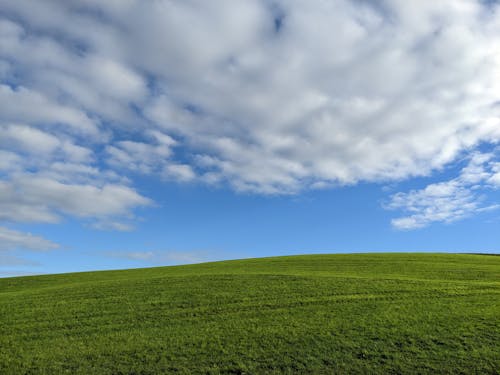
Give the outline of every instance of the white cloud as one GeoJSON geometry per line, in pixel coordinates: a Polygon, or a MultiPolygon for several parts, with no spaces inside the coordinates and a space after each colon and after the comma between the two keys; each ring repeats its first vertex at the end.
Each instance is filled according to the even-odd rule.
{"type": "Polygon", "coordinates": [[[59,245],[53,242],[38,236],[28,233],[21,232],[4,227],[0,227],[0,251],[23,250],[34,250],[39,251],[46,250],[50,250],[59,248],[59,245]]]}
{"type": "Polygon", "coordinates": [[[14,169],[16,169],[21,163],[21,157],[16,154],[15,153],[3,150],[0,150],[0,171],[8,171],[14,169]]]}
{"type": "Polygon", "coordinates": [[[151,143],[132,141],[129,140],[116,142],[114,145],[107,146],[106,151],[109,157],[106,162],[114,167],[128,169],[133,171],[148,174],[160,169],[168,162],[172,152],[172,148],[176,143],[174,139],[169,136],[158,131],[145,132],[152,139],[151,143]]]}
{"type": "Polygon", "coordinates": [[[190,166],[185,164],[169,164],[171,165],[166,165],[163,172],[163,176],[168,179],[171,179],[183,182],[191,181],[196,178],[196,174],[190,166]]]}
{"type": "Polygon", "coordinates": [[[28,267],[39,266],[38,262],[27,259],[18,255],[28,251],[48,251],[60,248],[60,245],[54,242],[39,236],[30,233],[17,231],[6,227],[0,226],[0,275],[5,276],[14,276],[26,274],[26,270],[20,271],[6,270],[6,269],[19,266],[28,267]]]}
{"type": "MultiPolygon", "coordinates": [[[[264,18],[247,29],[253,38],[240,39],[245,46],[241,49],[228,45],[208,55],[194,52],[183,60],[186,65],[170,60],[168,39],[158,59],[164,68],[150,67],[158,75],[172,81],[168,93],[152,102],[145,113],[162,127],[186,138],[187,142],[198,147],[211,161],[211,176],[217,175],[238,189],[269,193],[292,192],[325,182],[354,183],[360,180],[386,180],[426,174],[454,160],[461,151],[483,141],[497,141],[500,135],[500,122],[492,105],[498,98],[499,52],[497,14],[487,14],[479,4],[471,2],[463,5],[427,3],[418,7],[418,17],[413,17],[398,2],[388,3],[383,11],[367,3],[338,2],[334,4],[313,1],[306,3],[293,1],[280,3],[284,17],[281,33],[273,35],[270,11],[259,13],[264,18]],[[186,109],[186,103],[192,105],[193,111],[186,109]]],[[[205,45],[216,46],[224,39],[223,25],[218,39],[200,42],[197,32],[183,29],[181,34],[205,45]]]]}
{"type": "MultiPolygon", "coordinates": [[[[42,162],[48,162],[56,160],[63,160],[67,162],[87,162],[91,161],[93,154],[92,150],[75,144],[70,139],[59,134],[57,136],[30,126],[18,124],[0,124],[0,147],[6,150],[8,150],[29,155],[23,159],[25,163],[36,164],[42,162]]],[[[16,157],[20,156],[13,153],[16,157]]]]}
{"type": "MultiPolygon", "coordinates": [[[[47,179],[57,181],[64,184],[83,184],[101,186],[106,183],[122,184],[126,185],[129,181],[125,178],[112,171],[106,170],[102,170],[94,166],[84,163],[80,163],[69,161],[54,161],[46,165],[44,169],[39,171],[35,176],[47,179]]],[[[23,174],[17,174],[15,178],[19,178],[23,174]]]]}
{"type": "Polygon", "coordinates": [[[431,184],[420,190],[413,190],[407,193],[397,193],[392,196],[390,202],[386,205],[387,209],[407,211],[409,215],[391,220],[394,228],[407,230],[421,228],[435,222],[441,222],[448,223],[456,221],[480,212],[498,209],[500,205],[492,203],[485,202],[484,189],[488,187],[493,188],[500,186],[494,183],[496,163],[492,162],[493,154],[477,153],[472,156],[467,166],[462,169],[459,176],[447,181],[431,184]]]}
{"type": "Polygon", "coordinates": [[[0,220],[27,222],[59,222],[61,214],[72,215],[77,217],[101,219],[117,216],[132,217],[131,210],[137,207],[149,206],[152,202],[129,187],[117,184],[105,184],[101,186],[86,184],[63,183],[46,177],[25,174],[17,176],[9,181],[0,182],[0,220]]]}
{"type": "Polygon", "coordinates": [[[131,231],[135,228],[132,224],[128,223],[110,220],[106,220],[102,221],[103,220],[93,223],[91,227],[97,229],[107,231],[117,231],[126,232],[131,231]]]}
{"type": "MultiPolygon", "coordinates": [[[[246,1],[242,0],[188,1],[118,1],[0,0],[0,143],[3,198],[0,203],[3,220],[58,221],[62,214],[95,219],[95,226],[120,222],[149,201],[134,189],[127,178],[142,173],[157,175],[158,179],[228,184],[237,190],[271,194],[295,193],[307,189],[368,181],[390,181],[431,174],[483,143],[500,142],[500,6],[473,0],[416,1],[411,3],[396,1],[246,1]],[[28,177],[41,185],[37,188],[27,183],[28,177]]],[[[438,217],[445,222],[482,208],[471,184],[500,185],[500,172],[491,162],[488,178],[466,170],[460,180],[400,198],[409,200],[436,195],[436,190],[449,190],[440,197],[444,211],[426,204],[426,218],[401,219],[400,227],[422,226],[438,217]]]]}
{"type": "MultiPolygon", "coordinates": [[[[6,267],[19,266],[36,266],[39,264],[36,262],[32,261],[13,255],[5,253],[5,254],[0,252],[0,277],[9,275],[9,273],[1,269],[2,268],[6,267]]],[[[11,276],[16,276],[18,272],[14,272],[11,276]]]]}
{"type": "Polygon", "coordinates": [[[0,146],[6,148],[14,146],[20,148],[24,151],[36,153],[52,153],[60,144],[58,138],[43,132],[37,129],[26,126],[9,124],[9,125],[0,126],[0,131],[2,134],[0,141],[0,146]]]}
{"type": "Polygon", "coordinates": [[[71,131],[95,136],[98,132],[96,124],[83,111],[70,107],[59,104],[37,92],[23,87],[13,89],[6,85],[0,85],[0,106],[1,120],[9,122],[32,123],[32,124],[56,126],[57,125],[69,127],[71,131]]]}

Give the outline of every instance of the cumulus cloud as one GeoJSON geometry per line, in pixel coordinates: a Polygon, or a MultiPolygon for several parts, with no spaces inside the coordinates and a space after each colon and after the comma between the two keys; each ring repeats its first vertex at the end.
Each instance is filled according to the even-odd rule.
{"type": "Polygon", "coordinates": [[[498,180],[498,163],[492,161],[494,155],[490,153],[477,153],[472,156],[467,166],[462,169],[459,176],[447,181],[430,184],[419,190],[413,190],[407,193],[400,192],[392,196],[390,201],[385,207],[389,209],[407,211],[409,215],[391,220],[394,228],[406,230],[421,228],[435,222],[441,222],[448,223],[459,220],[477,213],[500,208],[499,204],[487,202],[484,193],[484,189],[494,189],[500,187],[498,180]]]}
{"type": "MultiPolygon", "coordinates": [[[[288,194],[310,189],[369,181],[388,181],[428,175],[484,143],[500,142],[500,7],[497,3],[472,0],[415,1],[411,3],[396,1],[245,0],[187,1],[124,1],[0,0],[0,153],[1,188],[7,193],[1,204],[3,220],[29,220],[55,223],[63,215],[94,218],[96,228],[123,222],[115,218],[104,226],[100,218],[132,215],[135,208],[149,204],[133,187],[135,173],[151,174],[160,180],[228,184],[236,190],[268,194],[288,194]],[[39,190],[29,186],[28,177],[40,184],[39,190]]],[[[479,207],[461,181],[424,193],[428,195],[447,188],[472,212],[479,207]]],[[[494,184],[500,180],[499,174],[492,174],[480,184],[494,184]]],[[[451,206],[449,217],[461,216],[451,206]]],[[[490,172],[499,166],[491,159],[490,172]]]]}

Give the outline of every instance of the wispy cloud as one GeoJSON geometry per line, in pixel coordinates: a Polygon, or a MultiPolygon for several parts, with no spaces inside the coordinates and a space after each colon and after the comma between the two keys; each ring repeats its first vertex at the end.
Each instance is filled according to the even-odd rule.
{"type": "Polygon", "coordinates": [[[23,257],[26,251],[48,251],[60,248],[60,245],[54,242],[39,236],[28,233],[15,230],[0,226],[0,276],[14,276],[23,274],[27,271],[13,271],[11,267],[31,267],[40,265],[36,262],[23,257]]]}
{"type": "Polygon", "coordinates": [[[471,157],[467,166],[462,169],[458,177],[447,181],[431,184],[422,189],[412,191],[405,193],[401,192],[392,196],[390,202],[384,207],[388,209],[405,211],[410,214],[392,220],[392,225],[398,229],[409,230],[424,227],[435,222],[441,222],[448,223],[462,219],[478,213],[493,210],[500,208],[500,204],[488,202],[483,194],[486,189],[496,188],[500,187],[498,180],[499,173],[498,163],[494,161],[494,154],[488,153],[476,153],[471,157]]]}
{"type": "Polygon", "coordinates": [[[106,219],[94,222],[89,226],[92,228],[105,231],[114,231],[127,232],[132,231],[134,230],[134,226],[132,223],[128,222],[120,221],[116,221],[111,219],[107,220],[106,219]]]}
{"type": "Polygon", "coordinates": [[[37,266],[40,264],[39,263],[29,260],[23,258],[15,255],[0,252],[0,271],[0,275],[6,271],[2,269],[1,268],[16,266],[37,266]]]}
{"type": "Polygon", "coordinates": [[[220,252],[200,251],[181,251],[165,250],[167,251],[158,250],[156,251],[115,251],[103,252],[102,254],[109,257],[119,258],[142,262],[149,264],[155,264],[157,265],[162,264],[167,265],[196,263],[205,262],[213,260],[219,260],[223,258],[220,252]]]}
{"type": "Polygon", "coordinates": [[[44,274],[41,272],[34,272],[23,270],[0,270],[0,277],[11,277],[24,276],[37,275],[44,274]]]}
{"type": "Polygon", "coordinates": [[[59,245],[53,242],[43,238],[39,236],[34,235],[30,233],[21,232],[4,227],[0,227],[0,251],[6,251],[23,249],[24,250],[34,250],[38,251],[45,250],[50,250],[59,248],[59,245]]]}

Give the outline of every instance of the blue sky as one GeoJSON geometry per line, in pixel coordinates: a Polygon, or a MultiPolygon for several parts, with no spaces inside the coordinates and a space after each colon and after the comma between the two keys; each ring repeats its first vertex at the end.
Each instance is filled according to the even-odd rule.
{"type": "Polygon", "coordinates": [[[135,1],[54,0],[38,1],[0,0],[0,276],[153,266],[259,256],[329,252],[418,251],[499,252],[500,190],[500,8],[497,2],[471,1],[342,1],[300,0],[135,1]]]}

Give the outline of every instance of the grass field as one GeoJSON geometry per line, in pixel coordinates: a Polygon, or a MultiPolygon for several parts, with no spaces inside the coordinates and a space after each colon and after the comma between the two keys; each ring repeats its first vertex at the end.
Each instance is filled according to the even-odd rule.
{"type": "Polygon", "coordinates": [[[348,373],[385,374],[398,373],[500,374],[500,256],[435,254],[355,254],[351,255],[314,255],[241,260],[172,267],[12,278],[0,279],[0,374],[150,374],[173,373],[189,374],[348,373]]]}

